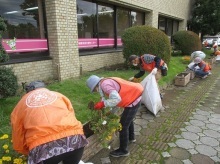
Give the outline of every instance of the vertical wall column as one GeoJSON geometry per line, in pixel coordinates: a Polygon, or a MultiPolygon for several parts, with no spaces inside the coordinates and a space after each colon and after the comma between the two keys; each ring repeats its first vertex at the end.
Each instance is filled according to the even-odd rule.
{"type": "Polygon", "coordinates": [[[187,21],[185,20],[181,21],[179,23],[179,31],[182,30],[187,30],[187,21]]]}
{"type": "Polygon", "coordinates": [[[54,75],[57,79],[62,80],[67,79],[72,77],[76,77],[80,75],[79,53],[78,52],[78,43],[77,22],[76,5],[76,1],[68,0],[45,0],[47,21],[48,37],[50,55],[53,59],[53,63],[54,75]]]}
{"type": "Polygon", "coordinates": [[[156,11],[149,11],[151,12],[147,12],[145,15],[145,24],[149,26],[151,26],[157,28],[158,28],[158,12],[156,11]]]}

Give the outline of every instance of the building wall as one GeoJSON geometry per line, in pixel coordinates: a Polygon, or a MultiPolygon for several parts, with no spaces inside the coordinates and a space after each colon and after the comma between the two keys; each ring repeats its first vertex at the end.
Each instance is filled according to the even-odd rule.
{"type": "Polygon", "coordinates": [[[174,19],[182,20],[182,22],[180,22],[180,30],[185,30],[187,25],[187,20],[189,17],[191,6],[191,0],[153,0],[149,1],[145,0],[109,0],[107,1],[116,4],[118,4],[132,7],[133,8],[141,9],[142,10],[148,11],[146,14],[146,24],[152,26],[156,28],[158,27],[158,15],[162,15],[167,16],[171,18],[176,18],[174,19]]]}
{"type": "Polygon", "coordinates": [[[53,76],[52,61],[53,60],[45,60],[43,61],[32,62],[22,63],[18,63],[16,64],[4,65],[8,68],[12,68],[14,72],[14,73],[18,78],[18,83],[20,86],[22,82],[26,82],[28,83],[32,81],[39,80],[47,80],[54,77],[53,76]]]}
{"type": "Polygon", "coordinates": [[[112,65],[117,64],[123,63],[124,62],[124,58],[123,57],[122,52],[116,52],[114,53],[109,53],[86,56],[80,56],[80,63],[82,67],[82,71],[87,71],[96,70],[103,67],[112,65]]]}
{"type": "Polygon", "coordinates": [[[49,48],[50,54],[53,59],[53,68],[59,67],[59,74],[55,71],[53,72],[54,76],[61,80],[67,79],[73,77],[79,76],[80,70],[79,56],[78,49],[78,39],[77,24],[76,5],[76,1],[70,0],[45,0],[46,10],[47,24],[48,34],[49,48]]]}
{"type": "MultiPolygon", "coordinates": [[[[106,66],[125,62],[121,52],[106,53],[100,54],[95,54],[84,56],[79,56],[78,43],[77,18],[76,9],[76,1],[68,0],[45,0],[47,28],[50,55],[53,60],[18,64],[7,65],[9,67],[13,67],[15,72],[19,79],[19,82],[26,81],[31,81],[37,79],[43,80],[49,78],[53,78],[61,80],[67,79],[72,77],[76,77],[80,75],[80,64],[82,67],[82,71],[92,71],[100,68],[106,66]],[[31,71],[24,72],[29,69],[31,71]],[[45,70],[42,66],[46,67],[45,70]],[[34,65],[32,70],[32,64],[34,65]]],[[[179,29],[181,30],[185,30],[190,8],[190,0],[156,0],[152,1],[136,0],[109,0],[105,2],[114,4],[119,6],[123,6],[128,8],[139,9],[146,12],[146,24],[152,26],[156,28],[158,27],[158,16],[161,15],[180,20],[179,29]]]]}

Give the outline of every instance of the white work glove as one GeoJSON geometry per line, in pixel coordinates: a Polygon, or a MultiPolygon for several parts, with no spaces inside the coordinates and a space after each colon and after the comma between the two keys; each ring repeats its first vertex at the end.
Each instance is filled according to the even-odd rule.
{"type": "Polygon", "coordinates": [[[156,75],[157,71],[157,68],[154,68],[151,73],[154,75],[156,75]]]}
{"type": "Polygon", "coordinates": [[[132,77],[127,80],[131,81],[135,78],[133,77],[132,77]]]}

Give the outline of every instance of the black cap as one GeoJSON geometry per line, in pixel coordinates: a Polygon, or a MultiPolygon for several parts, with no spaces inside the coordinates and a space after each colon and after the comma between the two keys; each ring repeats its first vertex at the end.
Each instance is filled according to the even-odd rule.
{"type": "Polygon", "coordinates": [[[25,87],[26,93],[27,93],[38,88],[45,88],[45,83],[41,81],[34,81],[32,82],[28,85],[25,87]]]}
{"type": "Polygon", "coordinates": [[[131,55],[129,58],[129,62],[131,62],[137,58],[139,56],[135,55],[131,55]]]}

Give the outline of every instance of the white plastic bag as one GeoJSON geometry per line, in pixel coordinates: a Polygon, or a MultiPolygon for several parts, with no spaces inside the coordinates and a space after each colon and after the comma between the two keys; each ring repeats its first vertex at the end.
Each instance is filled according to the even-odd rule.
{"type": "Polygon", "coordinates": [[[197,57],[200,57],[201,59],[205,59],[206,55],[204,52],[200,51],[194,51],[191,55],[191,60],[193,60],[197,57]]]}
{"type": "Polygon", "coordinates": [[[192,62],[188,65],[188,68],[191,70],[195,70],[200,69],[199,66],[194,67],[194,64],[196,63],[192,62]]]}
{"type": "Polygon", "coordinates": [[[142,98],[141,101],[147,108],[150,111],[155,115],[159,112],[158,111],[162,109],[163,108],[161,99],[156,80],[155,75],[154,76],[151,72],[149,75],[145,77],[141,84],[144,88],[144,90],[142,94],[142,98]]]}
{"type": "Polygon", "coordinates": [[[217,55],[216,60],[219,61],[220,59],[220,55],[217,55]]]}

